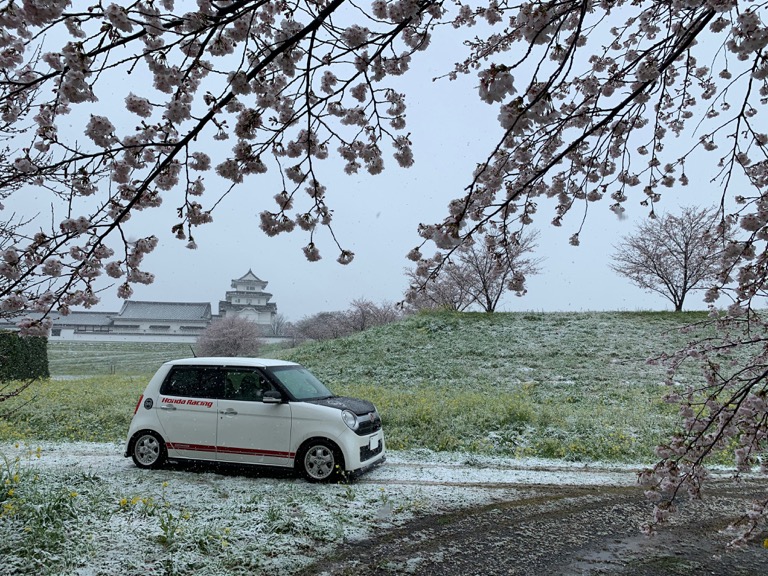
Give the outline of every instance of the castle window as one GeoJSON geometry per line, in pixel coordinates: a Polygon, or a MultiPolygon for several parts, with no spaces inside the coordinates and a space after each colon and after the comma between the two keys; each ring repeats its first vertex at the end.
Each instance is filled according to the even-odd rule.
{"type": "Polygon", "coordinates": [[[76,326],[75,331],[80,333],[85,332],[111,332],[110,328],[107,326],[91,326],[79,325],[81,326],[76,326]]]}

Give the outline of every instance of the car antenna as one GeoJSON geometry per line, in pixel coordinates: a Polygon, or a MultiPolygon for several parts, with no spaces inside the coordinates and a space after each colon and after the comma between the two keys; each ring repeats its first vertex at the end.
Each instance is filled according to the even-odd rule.
{"type": "Polygon", "coordinates": [[[194,358],[198,357],[196,356],[194,348],[191,346],[190,345],[190,349],[194,358]]]}

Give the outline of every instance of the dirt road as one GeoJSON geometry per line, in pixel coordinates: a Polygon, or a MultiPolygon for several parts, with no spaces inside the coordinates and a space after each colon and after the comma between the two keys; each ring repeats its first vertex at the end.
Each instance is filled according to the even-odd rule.
{"type": "Polygon", "coordinates": [[[530,575],[534,576],[611,574],[631,576],[699,575],[755,576],[768,573],[768,550],[763,547],[764,533],[744,550],[727,547],[734,535],[725,529],[745,508],[747,502],[764,494],[765,484],[750,480],[736,489],[732,484],[711,486],[705,500],[683,502],[677,515],[656,536],[649,538],[639,533],[638,526],[649,518],[650,506],[637,487],[614,487],[532,486],[521,498],[445,515],[426,516],[398,529],[380,532],[372,539],[351,543],[339,548],[335,556],[318,562],[304,571],[301,575],[389,575],[396,574],[454,576],[530,575]]]}

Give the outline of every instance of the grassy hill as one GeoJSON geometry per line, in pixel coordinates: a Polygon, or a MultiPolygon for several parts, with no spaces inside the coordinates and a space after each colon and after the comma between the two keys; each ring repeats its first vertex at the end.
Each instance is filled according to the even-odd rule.
{"type": "Polygon", "coordinates": [[[587,387],[636,384],[657,384],[663,380],[664,368],[648,367],[647,360],[665,351],[675,351],[691,338],[691,334],[681,334],[680,328],[705,319],[705,313],[589,313],[446,313],[417,315],[398,323],[367,331],[349,338],[309,344],[279,355],[311,367],[327,380],[341,383],[367,381],[380,385],[487,384],[499,386],[529,382],[548,383],[574,383],[587,387]]]}

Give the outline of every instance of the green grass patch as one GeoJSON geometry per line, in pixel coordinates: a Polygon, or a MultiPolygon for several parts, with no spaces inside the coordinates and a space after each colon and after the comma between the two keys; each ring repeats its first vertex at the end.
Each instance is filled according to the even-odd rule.
{"type": "Polygon", "coordinates": [[[133,376],[105,376],[60,380],[46,380],[36,383],[11,403],[15,411],[6,419],[0,419],[0,441],[50,440],[55,441],[86,441],[103,442],[122,441],[125,437],[137,400],[148,382],[148,378],[133,376]]]}

